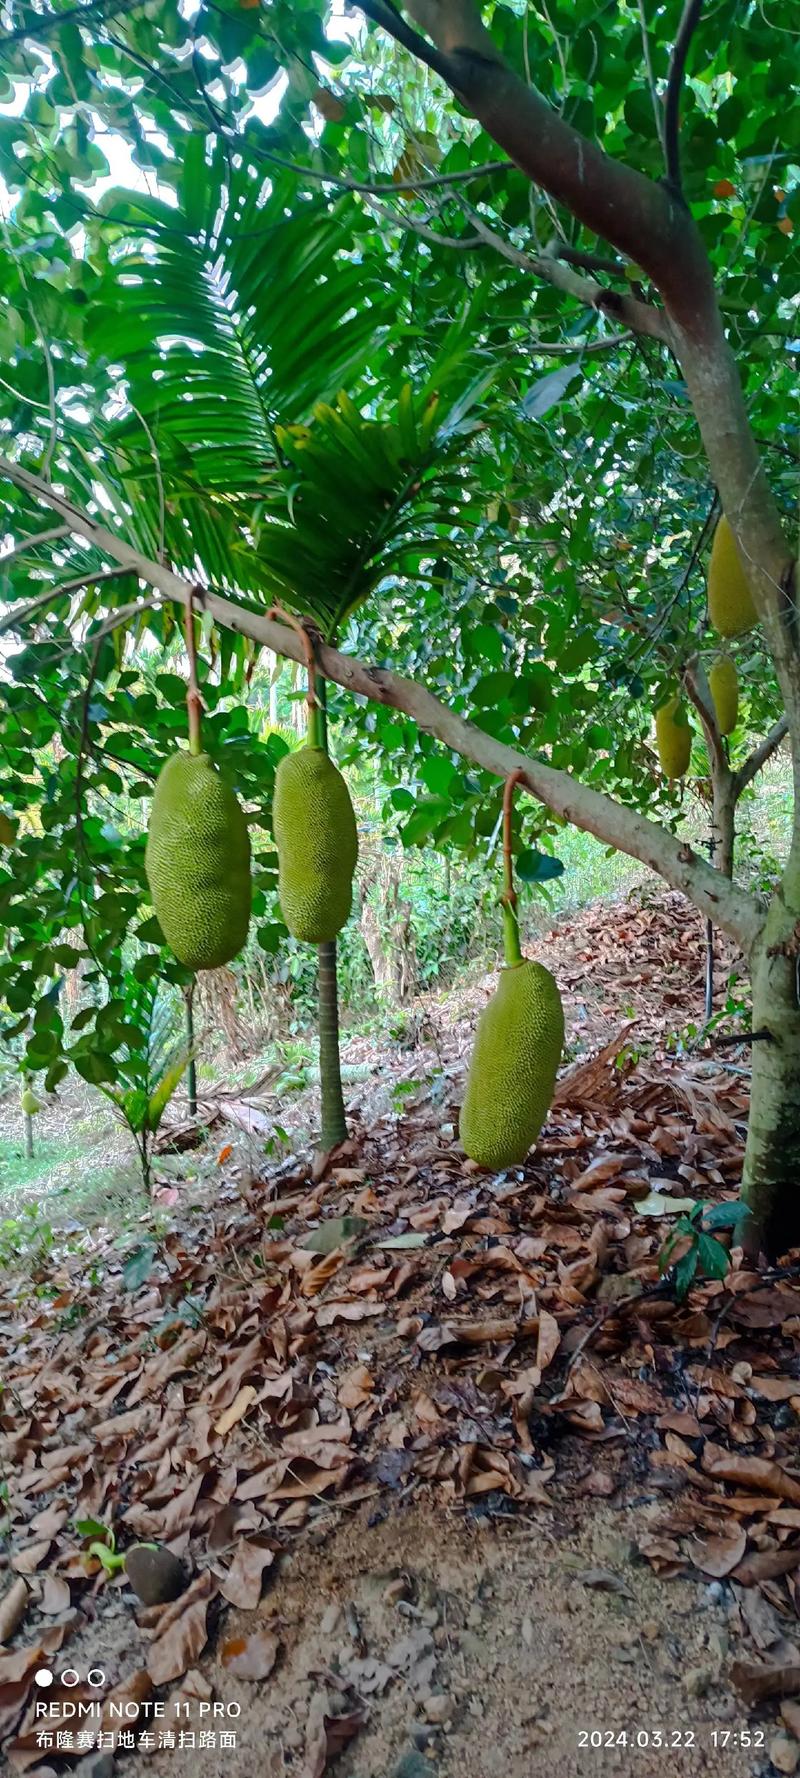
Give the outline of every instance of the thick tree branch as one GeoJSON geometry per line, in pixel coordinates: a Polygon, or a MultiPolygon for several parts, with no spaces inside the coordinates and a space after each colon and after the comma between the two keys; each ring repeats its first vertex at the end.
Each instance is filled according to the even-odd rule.
{"type": "Polygon", "coordinates": [[[362,0],[361,9],[372,22],[387,30],[398,43],[409,50],[414,57],[442,77],[445,81],[449,80],[448,63],[446,58],[422,36],[410,26],[390,0],[362,0]]]}
{"type": "MultiPolygon", "coordinates": [[[[425,688],[388,670],[372,668],[327,646],[319,648],[319,662],[324,675],[356,694],[403,712],[453,751],[504,780],[514,771],[521,771],[529,791],[564,819],[644,863],[685,894],[748,951],[754,943],[764,920],[756,899],[732,883],[659,825],[559,771],[498,741],[445,706],[425,688]]],[[[258,641],[275,653],[304,661],[301,637],[259,612],[212,591],[202,590],[165,566],[149,560],[43,480],[7,458],[0,456],[0,474],[59,514],[68,525],[106,557],[131,571],[167,598],[187,606],[194,597],[220,626],[258,641]]]]}
{"type": "Polygon", "coordinates": [[[787,735],[789,727],[787,715],[783,715],[776,723],[760,743],[756,746],[742,766],[734,775],[734,780],[737,798],[754,779],[777,750],[787,735]]]}
{"type": "MultiPolygon", "coordinates": [[[[474,113],[486,130],[526,174],[559,202],[565,204],[582,224],[645,269],[669,299],[675,315],[693,315],[698,295],[711,287],[710,269],[702,244],[683,208],[667,189],[609,156],[556,113],[533,87],[527,86],[497,50],[471,0],[408,0],[407,11],[432,39],[438,53],[437,70],[474,113]]],[[[406,42],[395,17],[382,8],[379,23],[399,42],[406,42]]]]}
{"type": "MultiPolygon", "coordinates": [[[[483,24],[475,0],[406,0],[406,9],[439,51],[438,70],[493,138],[529,178],[570,210],[581,223],[644,269],[662,295],[672,329],[671,346],[683,372],[723,508],[739,544],[790,719],[796,780],[800,786],[800,620],[792,554],[784,538],[780,513],[770,491],[750,425],[737,368],[723,328],[709,260],[700,235],[678,194],[609,156],[564,120],[503,58],[483,24]]],[[[688,0],[673,63],[673,92],[688,50],[698,0],[688,0]]],[[[394,14],[383,9],[380,22],[399,41],[394,14]]],[[[606,293],[605,308],[613,313],[606,293]]]]}
{"type": "Polygon", "coordinates": [[[667,176],[675,193],[681,193],[680,145],[679,141],[680,111],[680,101],[686,64],[691,41],[701,15],[703,0],[686,0],[673,51],[664,108],[664,147],[667,176]]]}

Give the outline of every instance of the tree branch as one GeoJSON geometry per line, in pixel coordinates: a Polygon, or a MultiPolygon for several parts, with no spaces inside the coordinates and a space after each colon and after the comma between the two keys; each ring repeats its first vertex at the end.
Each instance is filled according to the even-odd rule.
{"type": "MultiPolygon", "coordinates": [[[[327,646],[319,648],[319,665],[326,676],[355,694],[401,711],[459,755],[503,779],[520,770],[528,789],[559,816],[642,862],[691,899],[748,951],[760,933],[764,918],[755,898],[730,882],[662,827],[569,776],[496,740],[448,708],[423,687],[388,670],[370,667],[327,646]]],[[[133,572],[169,599],[187,606],[193,597],[220,626],[260,642],[274,653],[304,661],[303,643],[296,634],[258,611],[194,584],[135,550],[42,479],[0,455],[0,474],[59,514],[71,529],[107,557],[133,572]]]]}
{"type": "Polygon", "coordinates": [[[622,261],[571,246],[565,243],[558,242],[553,245],[552,251],[556,257],[582,269],[608,276],[625,277],[625,269],[622,261]]]}
{"type": "Polygon", "coordinates": [[[663,151],[664,145],[664,128],[651,54],[648,27],[644,4],[644,0],[638,0],[638,4],[644,61],[651,97],[656,132],[663,151]]]}
{"type": "MultiPolygon", "coordinates": [[[[52,604],[66,594],[79,588],[118,578],[129,571],[118,566],[113,569],[100,570],[95,573],[85,573],[63,583],[52,585],[33,599],[21,605],[17,605],[0,620],[0,637],[22,626],[40,610],[52,604]]],[[[68,527],[59,528],[58,535],[66,534],[68,527]]],[[[10,555],[4,560],[11,560],[10,555]]]]}
{"type": "MultiPolygon", "coordinates": [[[[498,51],[471,0],[408,0],[407,11],[431,37],[438,53],[436,69],[521,170],[559,202],[564,203],[578,220],[648,272],[677,315],[694,310],[698,288],[711,289],[710,267],[703,246],[684,209],[664,187],[606,154],[554,111],[534,88],[527,86],[498,51]]],[[[396,39],[430,65],[428,58],[407,42],[407,27],[400,33],[397,19],[381,6],[379,23],[396,39]]]]}
{"type": "Polygon", "coordinates": [[[481,238],[512,263],[544,279],[556,288],[573,296],[590,308],[613,317],[633,330],[669,343],[670,337],[668,322],[663,312],[632,297],[607,290],[594,279],[580,275],[567,264],[563,263],[564,256],[558,247],[552,254],[531,255],[515,247],[486,223],[480,213],[462,200],[462,206],[481,238]]]}
{"type": "Polygon", "coordinates": [[[681,193],[681,180],[679,126],[680,101],[685,70],[690,45],[702,11],[703,0],[686,0],[674,46],[669,75],[664,110],[664,148],[667,176],[673,191],[677,194],[681,193]]]}
{"type": "MultiPolygon", "coordinates": [[[[753,436],[735,361],[722,324],[710,262],[701,237],[679,194],[608,155],[558,115],[500,54],[482,23],[476,0],[406,0],[406,9],[440,52],[438,67],[451,88],[516,165],[595,234],[644,269],[662,295],[671,329],[670,345],[683,372],[721,503],[739,545],[790,718],[796,775],[800,783],[800,624],[795,566],[753,436]]],[[[698,8],[698,0],[687,0],[676,44],[671,80],[675,105],[698,8]]],[[[394,13],[381,12],[381,24],[401,42],[394,13]]],[[[615,313],[610,293],[604,292],[603,310],[615,313]]]]}
{"type": "Polygon", "coordinates": [[[440,233],[417,218],[402,216],[388,205],[384,204],[374,196],[365,194],[365,202],[372,211],[386,221],[406,232],[412,233],[431,244],[459,251],[466,251],[482,245],[481,237],[477,234],[460,237],[456,237],[440,233]]]}
{"type": "Polygon", "coordinates": [[[695,656],[686,666],[683,677],[688,697],[699,714],[709,755],[713,776],[722,779],[732,776],[719,728],[707,678],[698,657],[695,656]]]}
{"type": "Polygon", "coordinates": [[[789,727],[785,713],[774,725],[763,740],[756,746],[742,766],[734,775],[737,799],[759,773],[787,736],[789,727]]]}
{"type": "Polygon", "coordinates": [[[361,9],[372,22],[387,30],[398,43],[409,50],[414,57],[439,75],[447,82],[449,78],[447,58],[443,55],[407,23],[390,0],[361,0],[361,9]]]}
{"type": "Polygon", "coordinates": [[[60,525],[48,529],[40,533],[31,535],[23,539],[10,550],[0,557],[0,572],[4,569],[18,557],[28,550],[37,546],[52,542],[69,535],[69,525],[60,525]]]}
{"type": "Polygon", "coordinates": [[[90,0],[89,4],[76,6],[70,9],[50,12],[35,17],[30,23],[4,34],[2,40],[3,47],[9,47],[17,42],[35,40],[45,37],[51,29],[59,28],[70,21],[83,22],[94,19],[101,20],[128,12],[139,4],[141,0],[90,0]]]}

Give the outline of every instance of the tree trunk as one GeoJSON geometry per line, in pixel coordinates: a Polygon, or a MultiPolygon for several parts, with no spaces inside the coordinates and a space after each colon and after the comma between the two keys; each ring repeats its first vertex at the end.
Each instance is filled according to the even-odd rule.
{"type": "Polygon", "coordinates": [[[24,1115],[24,1135],[25,1155],[27,1159],[32,1160],[34,1156],[33,1127],[33,1118],[31,1113],[25,1111],[24,1115]]]}
{"type": "Polygon", "coordinates": [[[326,1153],[346,1139],[347,1133],[340,1068],[337,976],[337,949],[335,940],[319,945],[318,950],[318,1012],[321,1092],[321,1124],[320,1147],[326,1153]]]}
{"type": "Polygon", "coordinates": [[[800,1244],[800,845],[795,845],[780,889],[771,903],[764,930],[751,956],[754,1033],[766,1032],[769,1036],[753,1043],[751,1103],[743,1177],[743,1194],[752,1211],[765,1250],[771,1258],[800,1244]]]}

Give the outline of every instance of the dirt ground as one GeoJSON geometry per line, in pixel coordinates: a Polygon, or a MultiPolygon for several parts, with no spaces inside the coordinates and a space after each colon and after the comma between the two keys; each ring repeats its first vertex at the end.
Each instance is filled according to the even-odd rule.
{"type": "MultiPolygon", "coordinates": [[[[677,1775],[765,1773],[774,1729],[752,1724],[726,1679],[730,1647],[742,1628],[736,1586],[677,1579],[665,1584],[636,1555],[631,1536],[647,1522],[647,1507],[616,1511],[588,1500],[578,1512],[542,1513],[529,1521],[437,1511],[419,1500],[387,1509],[378,1498],[345,1515],[333,1512],[301,1549],[283,1560],[256,1613],[229,1612],[220,1648],[202,1663],[203,1699],[191,1696],[193,1677],[167,1694],[159,1730],[235,1733],[236,1747],[164,1748],[142,1762],[151,1778],[268,1778],[316,1767],[304,1762],[316,1706],[323,1700],[331,1717],[356,1714],[361,1724],[333,1767],[339,1778],[560,1778],[594,1772],[677,1775]],[[274,1671],[262,1681],[243,1680],[222,1663],[230,1645],[260,1629],[277,1639],[274,1671]],[[757,1743],[743,1750],[729,1743],[743,1731],[757,1743]],[[214,1718],[214,1703],[240,1712],[214,1718]]],[[[100,1663],[111,1681],[119,1681],[138,1651],[128,1606],[119,1598],[115,1610],[69,1644],[69,1660],[78,1671],[100,1663]]]]}

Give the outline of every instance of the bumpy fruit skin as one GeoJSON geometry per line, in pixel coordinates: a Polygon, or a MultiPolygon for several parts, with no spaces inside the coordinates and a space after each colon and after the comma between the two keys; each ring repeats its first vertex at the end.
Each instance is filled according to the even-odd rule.
{"type": "Polygon", "coordinates": [[[709,672],[709,686],[719,731],[722,736],[727,736],[735,729],[738,718],[738,678],[735,662],[730,655],[720,655],[713,662],[709,672]]]}
{"type": "Polygon", "coordinates": [[[34,1115],[41,1110],[41,1103],[30,1088],[26,1088],[22,1093],[20,1101],[21,1108],[26,1115],[34,1115]]]}
{"type": "Polygon", "coordinates": [[[286,925],[296,940],[319,945],[334,939],[349,917],[352,898],[352,880],[358,853],[356,822],[346,782],[323,748],[306,746],[281,758],[276,772],[273,802],[273,828],[279,859],[279,901],[286,925]]]}
{"type": "Polygon", "coordinates": [[[735,637],[752,629],[758,623],[758,616],[746,578],[738,548],[729,523],[723,514],[718,523],[714,535],[707,581],[709,621],[718,634],[725,638],[735,637]]]}
{"type": "Polygon", "coordinates": [[[681,710],[680,698],[676,695],[660,708],[655,714],[656,740],[660,763],[665,776],[670,779],[678,779],[684,776],[690,763],[692,734],[688,721],[684,718],[683,722],[676,720],[681,710]]]}
{"type": "Polygon", "coordinates": [[[479,1018],[460,1119],[460,1139],[467,1155],[479,1164],[497,1171],[523,1161],[540,1134],[552,1100],[564,1038],[564,1014],[558,987],[551,973],[538,963],[527,960],[502,971],[497,990],[479,1018]]]}
{"type": "Polygon", "coordinates": [[[233,791],[217,771],[209,755],[180,752],[167,761],[158,778],[153,799],[145,856],[146,871],[154,908],[165,937],[178,960],[191,970],[213,969],[227,963],[241,950],[247,936],[251,906],[250,845],[245,817],[233,791]]]}

